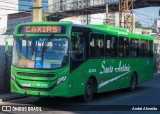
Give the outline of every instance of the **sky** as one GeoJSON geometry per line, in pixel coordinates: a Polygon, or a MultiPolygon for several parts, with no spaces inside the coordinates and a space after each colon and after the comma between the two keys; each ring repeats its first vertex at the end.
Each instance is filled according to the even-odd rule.
{"type": "Polygon", "coordinates": [[[148,8],[144,8],[134,9],[133,11],[136,17],[136,21],[140,22],[142,25],[147,27],[148,26],[153,26],[154,24],[154,20],[158,18],[160,18],[159,13],[160,7],[146,7],[148,8]]]}
{"type": "MultiPolygon", "coordinates": [[[[160,19],[159,13],[160,7],[148,7],[144,8],[134,9],[133,12],[135,15],[136,21],[141,23],[143,25],[141,26],[148,27],[152,27],[156,24],[154,24],[155,19],[159,18],[160,19]]],[[[82,19],[78,18],[80,19],[76,19],[72,18],[71,20],[74,20],[74,23],[79,23],[77,24],[81,23],[80,20],[82,19]]],[[[96,19],[94,20],[99,21],[101,22],[105,17],[98,16],[96,17],[100,19],[96,19]]]]}
{"type": "MultiPolygon", "coordinates": [[[[153,26],[154,25],[154,21],[156,18],[160,18],[159,13],[160,7],[146,7],[148,8],[144,8],[134,9],[134,13],[136,17],[136,21],[140,22],[143,26],[153,26]]],[[[119,0],[108,0],[114,2],[119,0]]],[[[16,0],[10,0],[13,1],[18,1],[16,0]]],[[[4,11],[2,11],[3,13],[2,14],[4,15],[4,11]]],[[[1,12],[2,8],[0,11],[1,12]]]]}
{"type": "MultiPolygon", "coordinates": [[[[144,26],[153,26],[154,25],[154,21],[156,18],[160,18],[159,13],[159,11],[160,7],[148,7],[144,8],[134,9],[134,13],[136,16],[136,21],[138,21],[144,26]]],[[[107,0],[110,2],[114,2],[119,0],[107,0]]]]}

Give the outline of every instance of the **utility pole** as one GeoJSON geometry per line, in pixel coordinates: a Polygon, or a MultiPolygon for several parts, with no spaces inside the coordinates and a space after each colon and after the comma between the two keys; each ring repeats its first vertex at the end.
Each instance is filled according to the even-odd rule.
{"type": "Polygon", "coordinates": [[[89,24],[89,15],[87,13],[87,24],[89,24]]]}
{"type": "Polygon", "coordinates": [[[33,0],[33,22],[37,22],[42,21],[42,0],[33,0]]]}
{"type": "MultiPolygon", "coordinates": [[[[87,24],[89,24],[91,22],[89,21],[90,15],[87,13],[86,17],[87,15],[87,24]]],[[[87,3],[87,7],[89,7],[91,3],[90,0],[86,0],[88,1],[85,3],[87,3]]]]}
{"type": "Polygon", "coordinates": [[[123,17],[122,13],[123,13],[122,0],[119,0],[118,5],[119,17],[119,27],[122,27],[122,15],[123,17]]]}
{"type": "Polygon", "coordinates": [[[110,25],[109,24],[109,20],[108,15],[109,10],[108,12],[108,0],[106,0],[106,24],[110,25]]]}
{"type": "Polygon", "coordinates": [[[132,22],[134,22],[133,7],[133,0],[119,0],[119,6],[118,4],[119,8],[119,26],[122,27],[126,28],[133,32],[134,27],[134,23],[132,22]],[[130,9],[131,12],[129,12],[130,9]]]}

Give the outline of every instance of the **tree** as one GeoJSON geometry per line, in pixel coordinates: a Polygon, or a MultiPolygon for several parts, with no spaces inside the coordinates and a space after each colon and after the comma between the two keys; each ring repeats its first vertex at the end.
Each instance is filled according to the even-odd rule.
{"type": "Polygon", "coordinates": [[[153,33],[156,33],[157,31],[157,29],[153,27],[143,27],[143,29],[151,29],[153,33]]]}
{"type": "Polygon", "coordinates": [[[42,12],[42,21],[47,21],[47,12],[43,11],[42,12]]]}
{"type": "Polygon", "coordinates": [[[142,28],[142,24],[138,22],[135,22],[135,27],[138,28],[142,28]]]}
{"type": "Polygon", "coordinates": [[[151,29],[153,33],[156,33],[157,31],[158,30],[154,27],[143,27],[141,23],[139,22],[135,22],[135,27],[137,28],[141,28],[145,30],[146,29],[151,29]]]}

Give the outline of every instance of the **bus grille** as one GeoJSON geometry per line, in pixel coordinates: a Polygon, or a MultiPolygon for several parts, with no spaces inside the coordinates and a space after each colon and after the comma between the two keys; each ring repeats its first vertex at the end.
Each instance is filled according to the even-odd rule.
{"type": "Polygon", "coordinates": [[[20,88],[24,90],[31,91],[40,91],[44,92],[46,91],[50,91],[55,87],[45,88],[35,88],[23,87],[21,86],[20,88]]]}
{"type": "Polygon", "coordinates": [[[55,77],[55,74],[46,74],[32,73],[27,73],[21,72],[17,72],[17,75],[21,76],[25,76],[38,77],[55,77]]]}
{"type": "Polygon", "coordinates": [[[56,84],[55,84],[52,86],[48,88],[40,88],[28,87],[24,87],[20,85],[16,80],[15,82],[19,87],[21,89],[28,91],[40,91],[41,92],[50,91],[56,87],[56,84]]]}

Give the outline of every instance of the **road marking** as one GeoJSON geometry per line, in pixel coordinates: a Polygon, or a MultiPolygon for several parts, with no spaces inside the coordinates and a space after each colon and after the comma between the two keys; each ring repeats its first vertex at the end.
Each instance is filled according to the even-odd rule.
{"type": "Polygon", "coordinates": [[[117,98],[119,100],[123,99],[137,95],[142,94],[142,92],[141,92],[133,94],[132,94],[125,96],[117,98]]]}

